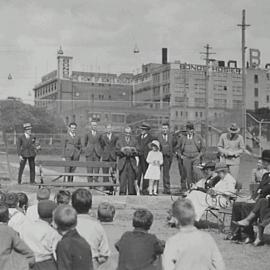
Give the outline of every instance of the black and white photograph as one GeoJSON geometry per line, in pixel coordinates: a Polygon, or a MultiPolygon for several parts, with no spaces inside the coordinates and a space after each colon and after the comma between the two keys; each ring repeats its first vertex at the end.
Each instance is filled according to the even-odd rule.
{"type": "Polygon", "coordinates": [[[270,2],[266,0],[28,0],[0,0],[0,270],[268,270],[270,266],[270,32],[270,2]]]}

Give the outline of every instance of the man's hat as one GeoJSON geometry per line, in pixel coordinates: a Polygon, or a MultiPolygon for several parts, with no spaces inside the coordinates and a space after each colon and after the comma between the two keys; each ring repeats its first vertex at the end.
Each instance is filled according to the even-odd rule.
{"type": "Polygon", "coordinates": [[[217,172],[224,171],[228,169],[228,167],[226,163],[220,162],[221,163],[217,163],[215,167],[215,171],[217,172]]]}
{"type": "Polygon", "coordinates": [[[229,126],[228,131],[231,133],[235,133],[235,134],[239,132],[240,130],[240,129],[237,125],[236,123],[232,123],[230,127],[229,126]]]}
{"type": "Polygon", "coordinates": [[[145,122],[144,121],[140,127],[140,129],[146,130],[150,130],[151,129],[150,125],[145,122]]]}
{"type": "Polygon", "coordinates": [[[53,214],[53,212],[57,206],[57,204],[50,200],[43,200],[38,203],[38,213],[40,217],[41,218],[43,219],[52,218],[53,214]]]}
{"type": "Polygon", "coordinates": [[[30,123],[24,123],[23,126],[24,130],[28,130],[32,129],[32,127],[30,123]]]}
{"type": "Polygon", "coordinates": [[[187,122],[186,127],[186,129],[194,129],[194,127],[193,123],[189,122],[187,122]]]}
{"type": "Polygon", "coordinates": [[[210,168],[215,169],[216,167],[216,163],[212,161],[205,163],[202,168],[204,170],[210,168]]]}
{"type": "Polygon", "coordinates": [[[263,150],[262,153],[261,159],[264,161],[270,162],[270,149],[266,149],[268,150],[263,150]]]}

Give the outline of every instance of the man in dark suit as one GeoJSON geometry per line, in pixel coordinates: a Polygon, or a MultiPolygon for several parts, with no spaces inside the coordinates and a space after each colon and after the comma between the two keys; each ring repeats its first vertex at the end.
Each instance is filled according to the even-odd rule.
{"type": "MultiPolygon", "coordinates": [[[[103,151],[102,152],[102,161],[111,162],[115,162],[116,160],[116,143],[118,138],[112,131],[112,126],[111,124],[107,124],[106,127],[106,133],[101,136],[101,146],[103,151]]],[[[107,173],[109,172],[109,168],[103,168],[103,173],[107,173]]],[[[105,176],[103,180],[105,182],[109,182],[109,177],[105,176]]]]}
{"type": "MultiPolygon", "coordinates": [[[[97,122],[95,121],[91,121],[90,131],[85,135],[85,139],[84,143],[85,149],[85,153],[86,161],[100,161],[101,156],[102,154],[101,141],[101,137],[99,133],[97,131],[97,122]]],[[[87,167],[87,172],[90,173],[99,173],[99,168],[95,168],[87,167]]],[[[98,177],[89,176],[88,178],[88,182],[98,181],[98,177]]]]}
{"type": "Polygon", "coordinates": [[[116,148],[117,152],[116,152],[119,157],[118,167],[119,171],[120,193],[120,195],[136,195],[136,181],[138,174],[138,170],[136,158],[137,154],[136,146],[137,144],[136,139],[131,136],[131,128],[126,126],[124,133],[117,141],[116,148]]]}
{"type": "Polygon", "coordinates": [[[169,124],[165,122],[162,126],[162,130],[161,134],[157,138],[160,143],[161,149],[161,151],[163,155],[163,193],[166,194],[170,194],[170,170],[172,162],[173,156],[173,137],[169,132],[169,124]]]}
{"type": "Polygon", "coordinates": [[[23,125],[24,129],[24,134],[18,137],[17,142],[17,153],[19,157],[20,161],[20,165],[18,175],[18,184],[21,184],[23,171],[24,171],[25,165],[27,161],[28,160],[30,172],[30,182],[31,184],[35,183],[35,157],[37,153],[38,150],[40,150],[40,145],[36,143],[36,138],[31,134],[32,128],[31,123],[27,123],[23,125]]]}
{"type": "Polygon", "coordinates": [[[146,123],[142,123],[141,128],[140,126],[141,132],[141,133],[137,138],[138,152],[139,156],[138,175],[138,185],[140,188],[141,178],[143,178],[142,189],[142,193],[147,195],[148,191],[149,181],[148,179],[144,179],[144,176],[148,167],[148,163],[146,162],[147,156],[150,150],[149,144],[153,141],[154,138],[149,134],[150,129],[151,129],[149,125],[146,123]]]}
{"type": "MultiPolygon", "coordinates": [[[[66,161],[77,161],[79,160],[82,149],[81,137],[77,134],[77,124],[73,122],[69,124],[69,126],[68,131],[64,138],[63,147],[63,159],[66,161]]],[[[65,167],[65,172],[70,173],[76,172],[75,171],[76,167],[65,167]]],[[[68,176],[68,182],[73,182],[73,176],[68,176]]]]}

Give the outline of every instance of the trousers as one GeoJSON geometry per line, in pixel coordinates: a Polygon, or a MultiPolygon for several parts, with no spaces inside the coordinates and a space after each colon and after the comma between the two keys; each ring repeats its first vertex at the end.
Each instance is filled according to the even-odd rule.
{"type": "Polygon", "coordinates": [[[23,172],[27,161],[28,160],[29,167],[30,173],[30,183],[34,183],[35,181],[35,157],[23,157],[23,158],[20,162],[19,170],[18,175],[18,184],[21,184],[23,172]]]}

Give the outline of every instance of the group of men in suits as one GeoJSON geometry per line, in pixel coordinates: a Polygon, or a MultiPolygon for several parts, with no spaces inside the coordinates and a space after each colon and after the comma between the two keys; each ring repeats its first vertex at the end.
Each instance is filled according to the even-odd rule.
{"type": "MultiPolygon", "coordinates": [[[[161,132],[155,137],[150,133],[151,127],[146,123],[142,123],[139,135],[132,135],[132,131],[130,127],[126,127],[124,133],[118,137],[112,130],[112,125],[107,123],[105,133],[101,134],[98,130],[96,121],[91,121],[90,127],[83,140],[81,136],[77,131],[77,124],[73,122],[69,124],[67,132],[63,140],[63,152],[62,156],[64,161],[78,161],[83,153],[86,161],[100,161],[115,162],[118,155],[119,159],[118,165],[120,176],[120,193],[125,194],[134,194],[139,192],[136,189],[141,189],[142,194],[148,194],[148,179],[143,179],[149,165],[146,160],[150,149],[149,145],[156,138],[160,143],[160,150],[163,155],[163,163],[162,167],[163,181],[163,193],[170,194],[171,190],[170,177],[170,170],[174,154],[177,158],[178,165],[181,178],[181,185],[184,189],[188,187],[194,178],[192,174],[199,162],[199,158],[203,152],[204,146],[203,141],[200,135],[195,134],[193,125],[189,123],[186,126],[186,132],[181,132],[170,133],[170,128],[168,123],[163,123],[161,132]],[[127,147],[136,151],[121,151],[127,147]]],[[[17,139],[17,149],[20,160],[20,165],[18,177],[18,183],[21,184],[22,175],[25,165],[28,159],[30,170],[30,183],[35,183],[35,157],[37,152],[41,147],[36,144],[36,139],[31,133],[32,125],[28,123],[24,125],[24,134],[17,139]]],[[[99,168],[87,167],[87,173],[99,174],[99,168]]],[[[97,181],[98,176],[89,176],[87,181],[92,182],[97,181]]],[[[66,167],[65,172],[74,172],[76,167],[66,167]]],[[[103,168],[103,173],[108,173],[109,168],[103,168]]],[[[73,176],[68,176],[68,181],[73,182],[73,176]]],[[[103,181],[108,183],[109,177],[104,177],[103,181]]]]}

